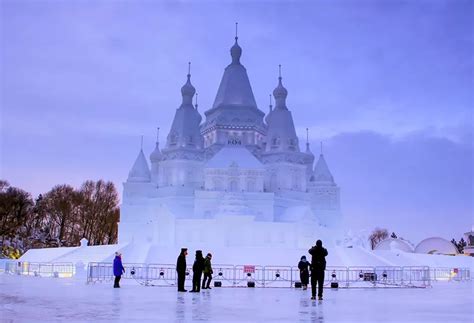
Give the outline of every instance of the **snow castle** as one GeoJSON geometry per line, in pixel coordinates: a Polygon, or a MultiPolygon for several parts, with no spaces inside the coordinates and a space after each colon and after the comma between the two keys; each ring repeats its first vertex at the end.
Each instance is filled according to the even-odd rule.
{"type": "Polygon", "coordinates": [[[157,139],[155,150],[150,155],[150,168],[143,150],[140,151],[124,185],[119,231],[119,243],[143,243],[166,247],[196,246],[233,247],[268,247],[307,248],[313,244],[316,237],[331,237],[328,241],[342,236],[342,217],[340,207],[340,191],[321,152],[316,162],[308,141],[303,152],[300,147],[291,112],[287,106],[288,91],[283,85],[281,70],[273,94],[275,106],[270,105],[269,111],[266,115],[257,106],[246,69],[241,63],[242,50],[235,36],[235,44],[230,48],[231,62],[225,69],[212,107],[204,112],[204,121],[193,100],[196,91],[192,83],[189,69],[186,82],[181,88],[182,102],[176,112],[164,146],[161,150],[157,139]]]}

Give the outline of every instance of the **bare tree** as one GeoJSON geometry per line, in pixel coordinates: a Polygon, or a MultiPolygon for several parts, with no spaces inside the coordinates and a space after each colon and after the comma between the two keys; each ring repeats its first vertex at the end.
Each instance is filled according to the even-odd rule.
{"type": "Polygon", "coordinates": [[[373,250],[378,243],[383,240],[387,239],[389,236],[388,230],[386,229],[375,228],[369,237],[369,241],[371,245],[371,249],[373,250]]]}

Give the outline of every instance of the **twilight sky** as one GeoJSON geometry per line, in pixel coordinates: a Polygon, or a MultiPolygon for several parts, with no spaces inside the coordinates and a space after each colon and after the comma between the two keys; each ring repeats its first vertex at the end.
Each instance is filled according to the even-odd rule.
{"type": "Polygon", "coordinates": [[[457,239],[473,225],[473,166],[474,6],[472,1],[262,1],[258,3],[247,1],[18,1],[0,0],[1,114],[0,177],[36,195],[62,182],[78,186],[87,179],[112,180],[120,190],[139,149],[141,134],[145,136],[144,151],[148,155],[154,146],[156,126],[161,126],[161,142],[166,138],[175,110],[181,102],[180,87],[185,83],[188,61],[192,61],[192,81],[199,94],[199,108],[202,113],[212,105],[225,66],[230,63],[229,49],[233,42],[235,21],[239,21],[239,42],[243,50],[242,63],[246,66],[259,108],[268,112],[268,96],[277,84],[278,64],[283,65],[283,81],[289,93],[287,102],[303,146],[306,126],[310,128],[310,138],[313,152],[319,152],[319,142],[323,140],[325,157],[337,183],[341,186],[342,207],[347,223],[356,230],[384,227],[416,242],[433,235],[457,239]]]}

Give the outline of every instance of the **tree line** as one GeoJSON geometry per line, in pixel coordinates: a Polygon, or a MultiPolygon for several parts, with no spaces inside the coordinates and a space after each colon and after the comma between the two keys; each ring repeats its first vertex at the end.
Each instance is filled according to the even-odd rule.
{"type": "Polygon", "coordinates": [[[97,245],[117,243],[119,215],[119,200],[117,191],[113,183],[101,180],[84,182],[78,190],[66,184],[56,186],[46,193],[39,195],[34,201],[31,194],[20,188],[14,187],[4,180],[0,180],[0,236],[1,258],[18,258],[30,248],[65,247],[78,246],[82,238],[86,238],[90,245],[97,245]]]}

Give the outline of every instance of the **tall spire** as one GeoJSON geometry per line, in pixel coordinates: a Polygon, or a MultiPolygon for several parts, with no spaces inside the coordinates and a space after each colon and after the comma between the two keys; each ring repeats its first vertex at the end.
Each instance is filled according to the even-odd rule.
{"type": "Polygon", "coordinates": [[[183,87],[181,88],[182,98],[183,98],[182,105],[183,106],[189,105],[192,106],[192,99],[196,91],[190,80],[191,75],[190,72],[191,62],[188,62],[188,68],[187,81],[183,87]]]}
{"type": "Polygon", "coordinates": [[[266,123],[268,124],[270,119],[271,114],[273,110],[272,101],[272,96],[273,95],[269,94],[269,111],[265,118],[266,123]]]}
{"type": "Polygon", "coordinates": [[[232,65],[233,64],[240,64],[240,58],[242,53],[242,49],[241,48],[238,44],[238,24],[236,21],[235,43],[231,48],[232,65]]]}
{"type": "Polygon", "coordinates": [[[278,86],[274,89],[273,94],[275,98],[275,109],[287,109],[286,104],[286,100],[288,93],[287,89],[282,85],[281,66],[280,64],[279,67],[279,79],[278,86]]]}

